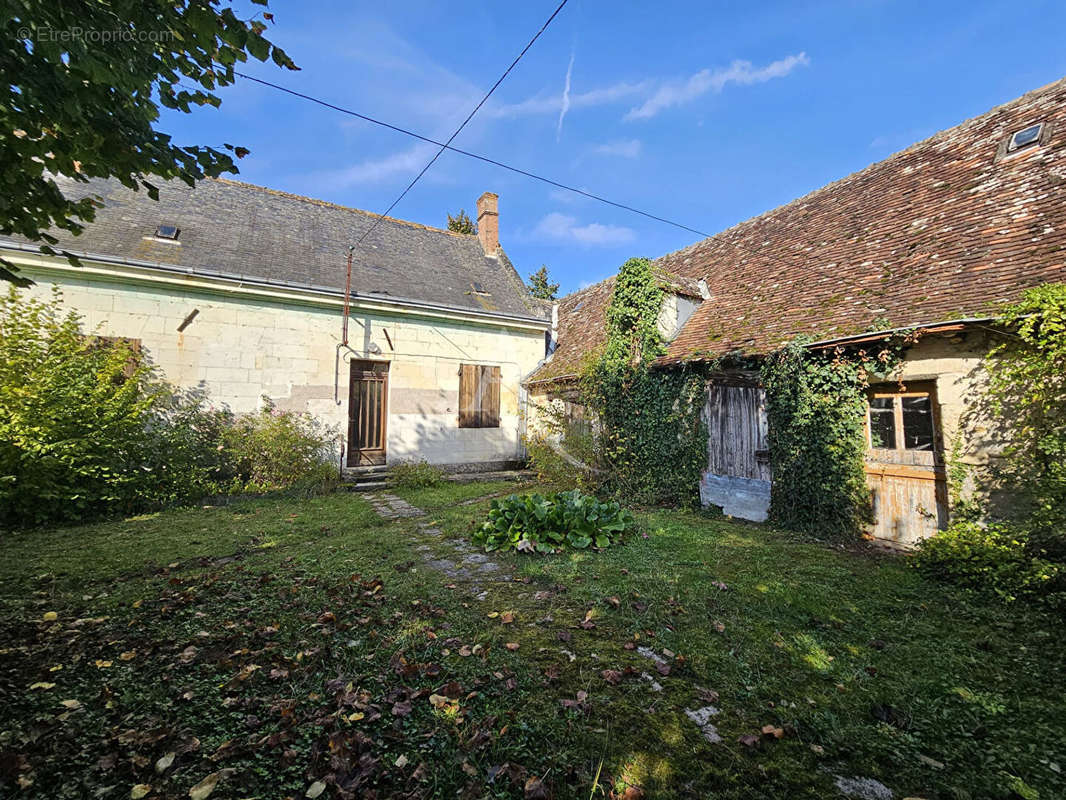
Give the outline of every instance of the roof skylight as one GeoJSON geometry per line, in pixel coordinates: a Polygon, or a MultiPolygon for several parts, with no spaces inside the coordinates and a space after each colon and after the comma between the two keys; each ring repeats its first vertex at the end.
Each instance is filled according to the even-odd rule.
{"type": "Polygon", "coordinates": [[[1014,133],[1011,137],[1008,144],[1007,151],[1012,152],[1027,146],[1038,142],[1042,133],[1043,123],[1038,123],[1027,127],[1014,133]]]}

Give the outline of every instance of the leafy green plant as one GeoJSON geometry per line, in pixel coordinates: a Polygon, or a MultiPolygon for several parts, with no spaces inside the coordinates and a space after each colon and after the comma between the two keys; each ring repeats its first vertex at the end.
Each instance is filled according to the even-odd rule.
{"type": "Polygon", "coordinates": [[[992,419],[1003,433],[1007,444],[995,479],[1021,501],[1020,512],[1028,517],[1027,526],[1044,547],[1066,564],[1066,284],[1050,284],[1028,290],[1017,303],[1005,308],[1003,321],[1012,335],[991,351],[986,361],[987,393],[992,419]]]}
{"type": "Polygon", "coordinates": [[[1066,609],[1066,569],[1062,565],[1031,555],[1028,551],[1028,534],[1020,527],[1004,523],[984,525],[977,522],[961,522],[938,534],[922,541],[912,563],[915,567],[928,576],[993,595],[1007,601],[1023,598],[1043,597],[1066,609]]]}
{"type": "Polygon", "coordinates": [[[865,392],[872,374],[887,375],[898,365],[905,336],[871,353],[863,349],[812,352],[797,340],[765,358],[760,377],[766,392],[770,453],[773,476],[770,517],[778,525],[827,538],[856,539],[873,514],[863,466],[866,450],[864,420],[866,408],[865,392]]]}
{"type": "MultiPolygon", "coordinates": [[[[203,177],[238,171],[231,155],[241,158],[248,150],[225,143],[222,150],[207,146],[179,145],[159,127],[160,107],[189,114],[196,107],[221,105],[217,89],[236,82],[235,66],[251,57],[292,70],[298,69],[289,57],[263,35],[274,16],[268,12],[245,18],[219,0],[193,0],[179,4],[163,0],[73,0],[63,4],[7,2],[1,28],[6,45],[0,52],[0,70],[5,76],[0,104],[0,124],[7,132],[19,132],[5,141],[0,176],[4,204],[0,208],[0,233],[55,244],[57,239],[47,232],[52,226],[76,233],[93,219],[100,200],[94,195],[72,200],[61,192],[54,175],[68,175],[80,180],[113,177],[132,189],[143,187],[155,199],[159,190],[147,179],[151,174],[192,184],[203,177]]],[[[12,272],[13,266],[0,259],[0,279],[29,283],[12,272]]],[[[267,0],[252,0],[263,7],[267,0]]]]}
{"type": "Polygon", "coordinates": [[[280,409],[268,397],[264,397],[262,408],[257,412],[236,417],[233,424],[223,432],[223,445],[232,462],[237,478],[233,488],[239,492],[261,492],[334,483],[338,476],[333,451],[336,433],[308,413],[280,409]]]}
{"type": "Polygon", "coordinates": [[[391,480],[396,487],[404,489],[417,489],[437,486],[444,482],[445,476],[443,470],[422,460],[423,461],[401,463],[391,467],[389,471],[391,480]]]}
{"type": "Polygon", "coordinates": [[[254,415],[236,416],[227,409],[211,406],[203,389],[179,389],[163,381],[143,356],[123,342],[84,335],[78,314],[64,310],[58,289],[50,301],[26,297],[11,287],[0,301],[0,527],[20,527],[84,519],[105,514],[130,513],[198,499],[225,491],[242,493],[294,489],[316,492],[331,488],[338,478],[332,460],[333,433],[309,416],[279,410],[270,405],[254,415]]]}
{"type": "Polygon", "coordinates": [[[664,351],[657,323],[663,297],[661,282],[648,259],[632,258],[621,266],[606,314],[607,342],[602,351],[586,366],[581,379],[581,399],[600,429],[596,444],[599,464],[603,469],[600,491],[641,505],[693,505],[698,501],[699,476],[706,463],[707,430],[701,416],[706,382],[700,373],[684,366],[669,370],[651,368],[653,360],[664,351]]]}
{"type": "Polygon", "coordinates": [[[505,498],[492,501],[488,518],[474,534],[473,541],[489,551],[512,548],[521,552],[549,553],[569,547],[580,549],[592,547],[604,548],[616,543],[636,525],[632,513],[613,502],[603,502],[576,489],[545,496],[539,493],[523,495],[512,494],[505,498]]]}

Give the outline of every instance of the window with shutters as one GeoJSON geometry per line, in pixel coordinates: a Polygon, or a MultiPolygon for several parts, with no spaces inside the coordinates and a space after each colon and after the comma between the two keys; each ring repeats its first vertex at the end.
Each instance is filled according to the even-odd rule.
{"type": "Polygon", "coordinates": [[[459,428],[481,428],[500,427],[500,366],[493,366],[462,364],[459,371],[459,428]]]}

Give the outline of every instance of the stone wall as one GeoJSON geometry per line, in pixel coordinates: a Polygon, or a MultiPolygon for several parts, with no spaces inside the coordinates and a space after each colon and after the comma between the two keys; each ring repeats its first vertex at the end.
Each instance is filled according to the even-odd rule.
{"type": "MultiPolygon", "coordinates": [[[[213,399],[239,413],[256,409],[266,394],[281,408],[309,412],[347,436],[348,364],[339,364],[339,405],[334,399],[337,346],[341,338],[340,298],[301,296],[298,290],[248,292],[204,279],[150,280],[141,272],[131,281],[132,270],[37,269],[25,265],[23,272],[38,283],[29,292],[47,298],[56,283],[64,293],[64,304],[82,314],[85,331],[136,339],[169,381],[185,387],[203,385],[213,399]],[[182,332],[176,330],[194,309],[199,311],[182,332]]],[[[347,357],[390,361],[387,449],[388,462],[419,459],[448,464],[513,460],[522,456],[523,398],[519,382],[544,357],[544,324],[465,318],[460,312],[415,312],[373,305],[352,307],[347,357]],[[501,366],[501,421],[499,429],[459,429],[458,424],[459,364],[488,364],[501,366]]]]}

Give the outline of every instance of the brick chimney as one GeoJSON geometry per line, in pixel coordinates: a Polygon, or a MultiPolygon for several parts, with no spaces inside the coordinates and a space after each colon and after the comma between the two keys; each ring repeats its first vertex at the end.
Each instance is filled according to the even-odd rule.
{"type": "Polygon", "coordinates": [[[477,200],[477,217],[478,237],[486,255],[492,257],[496,256],[499,245],[498,214],[498,195],[491,192],[485,192],[477,200]]]}

